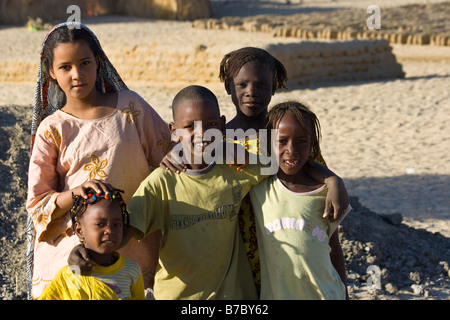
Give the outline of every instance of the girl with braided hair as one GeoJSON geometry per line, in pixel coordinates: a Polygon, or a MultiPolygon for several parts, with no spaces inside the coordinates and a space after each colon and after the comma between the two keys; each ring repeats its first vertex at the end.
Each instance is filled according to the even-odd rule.
{"type": "Polygon", "coordinates": [[[249,129],[260,129],[264,128],[265,120],[271,98],[278,90],[286,88],[287,76],[287,72],[281,62],[265,50],[254,47],[245,47],[226,54],[220,63],[219,78],[224,84],[227,92],[231,97],[232,101],[236,108],[236,116],[226,124],[228,129],[242,129],[245,131],[249,129]]]}
{"type": "Polygon", "coordinates": [[[339,219],[332,222],[322,217],[328,190],[326,185],[310,176],[305,170],[305,165],[320,154],[320,124],[316,115],[306,106],[295,100],[275,105],[268,113],[266,129],[271,130],[272,152],[279,165],[278,172],[262,182],[250,191],[251,200],[255,211],[257,238],[261,269],[261,284],[260,299],[290,300],[343,299],[347,298],[345,262],[337,231],[338,225],[352,208],[348,206],[339,219]]]}
{"type": "Polygon", "coordinates": [[[69,211],[74,231],[88,252],[92,262],[95,266],[94,271],[88,276],[81,275],[73,266],[65,266],[58,273],[55,278],[39,297],[40,300],[89,300],[122,299],[145,299],[143,278],[138,264],[134,260],[125,258],[116,251],[122,243],[124,224],[128,226],[129,218],[126,205],[121,195],[122,191],[114,188],[108,193],[97,193],[92,189],[88,190],[87,198],[77,195],[72,195],[73,200],[72,207],[69,211]]]}

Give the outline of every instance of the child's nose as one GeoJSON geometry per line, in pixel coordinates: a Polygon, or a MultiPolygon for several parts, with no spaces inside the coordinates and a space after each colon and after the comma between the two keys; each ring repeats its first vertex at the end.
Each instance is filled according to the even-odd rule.
{"type": "Polygon", "coordinates": [[[249,83],[246,88],[247,90],[247,95],[251,96],[255,96],[257,93],[257,89],[255,85],[251,83],[249,83]]]}
{"type": "Polygon", "coordinates": [[[107,234],[111,234],[112,232],[113,227],[109,224],[107,224],[104,229],[104,233],[107,234]]]}
{"type": "Polygon", "coordinates": [[[204,126],[202,125],[202,121],[195,121],[194,134],[194,135],[199,136],[203,136],[204,132],[204,126]]]}
{"type": "Polygon", "coordinates": [[[293,142],[289,142],[286,147],[286,149],[290,154],[291,152],[291,154],[296,152],[298,148],[296,148],[296,146],[293,142]]]}
{"type": "Polygon", "coordinates": [[[80,79],[82,75],[81,69],[75,66],[72,69],[72,78],[75,79],[80,79]]]}

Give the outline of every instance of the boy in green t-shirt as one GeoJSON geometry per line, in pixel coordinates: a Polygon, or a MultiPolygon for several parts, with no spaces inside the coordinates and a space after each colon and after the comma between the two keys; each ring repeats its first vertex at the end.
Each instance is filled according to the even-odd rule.
{"type": "Polygon", "coordinates": [[[173,102],[173,122],[169,125],[171,130],[179,139],[182,147],[184,162],[188,164],[188,170],[179,174],[158,168],[143,181],[128,205],[130,216],[130,227],[125,238],[132,236],[138,239],[158,230],[163,231],[155,279],[154,292],[155,299],[257,299],[257,295],[245,249],[239,230],[237,217],[242,199],[252,187],[265,178],[260,173],[260,166],[254,165],[239,171],[224,164],[216,164],[213,160],[214,153],[210,151],[222,145],[221,139],[226,118],[220,115],[218,103],[214,94],[206,88],[198,86],[190,86],[178,92],[173,102]],[[204,132],[208,130],[218,133],[209,139],[204,132]]]}

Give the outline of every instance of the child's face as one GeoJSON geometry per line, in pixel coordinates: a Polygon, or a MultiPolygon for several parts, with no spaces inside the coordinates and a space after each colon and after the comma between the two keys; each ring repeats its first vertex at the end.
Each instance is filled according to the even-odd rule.
{"type": "Polygon", "coordinates": [[[102,200],[92,205],[89,205],[85,212],[75,226],[75,230],[79,238],[84,241],[85,247],[99,254],[109,254],[115,251],[122,242],[123,232],[123,225],[121,208],[117,203],[111,202],[108,200],[102,200]]]}
{"type": "Polygon", "coordinates": [[[273,94],[273,73],[268,67],[263,64],[256,62],[248,62],[242,66],[238,73],[230,82],[227,86],[228,94],[231,94],[232,100],[238,111],[249,117],[255,117],[259,115],[263,112],[267,112],[267,109],[273,94]]]}
{"type": "Polygon", "coordinates": [[[94,55],[87,42],[83,40],[77,40],[77,41],[65,43],[61,43],[54,48],[54,57],[50,74],[52,78],[56,80],[68,99],[73,98],[83,99],[93,92],[95,89],[95,85],[97,73],[97,63],[94,55]]]}
{"type": "Polygon", "coordinates": [[[214,137],[205,138],[204,135],[207,129],[216,129],[223,133],[225,122],[225,117],[220,115],[219,109],[215,103],[209,100],[185,100],[179,103],[174,120],[170,125],[171,132],[177,131],[185,152],[190,151],[190,154],[185,154],[186,159],[189,160],[192,169],[199,169],[208,164],[202,163],[195,163],[194,159],[194,155],[197,154],[197,156],[202,155],[206,148],[215,141],[214,137]]]}
{"type": "Polygon", "coordinates": [[[308,160],[311,150],[311,139],[306,129],[302,127],[298,120],[292,114],[286,113],[281,119],[278,124],[278,135],[273,137],[273,149],[279,165],[279,173],[282,172],[287,175],[295,175],[301,170],[308,160]]]}

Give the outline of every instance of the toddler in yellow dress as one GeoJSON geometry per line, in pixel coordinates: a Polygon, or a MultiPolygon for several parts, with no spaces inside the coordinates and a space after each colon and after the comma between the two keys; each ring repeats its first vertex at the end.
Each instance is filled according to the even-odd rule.
{"type": "Polygon", "coordinates": [[[143,277],[138,263],[121,255],[116,251],[122,242],[123,234],[123,224],[128,222],[129,218],[126,207],[119,190],[112,188],[112,192],[104,194],[96,193],[92,189],[88,194],[87,199],[77,195],[73,195],[73,207],[69,210],[75,233],[84,245],[95,267],[94,272],[88,276],[82,276],[76,267],[67,265],[60,270],[54,279],[38,299],[43,300],[95,300],[138,299],[142,300],[145,298],[143,277]]]}

